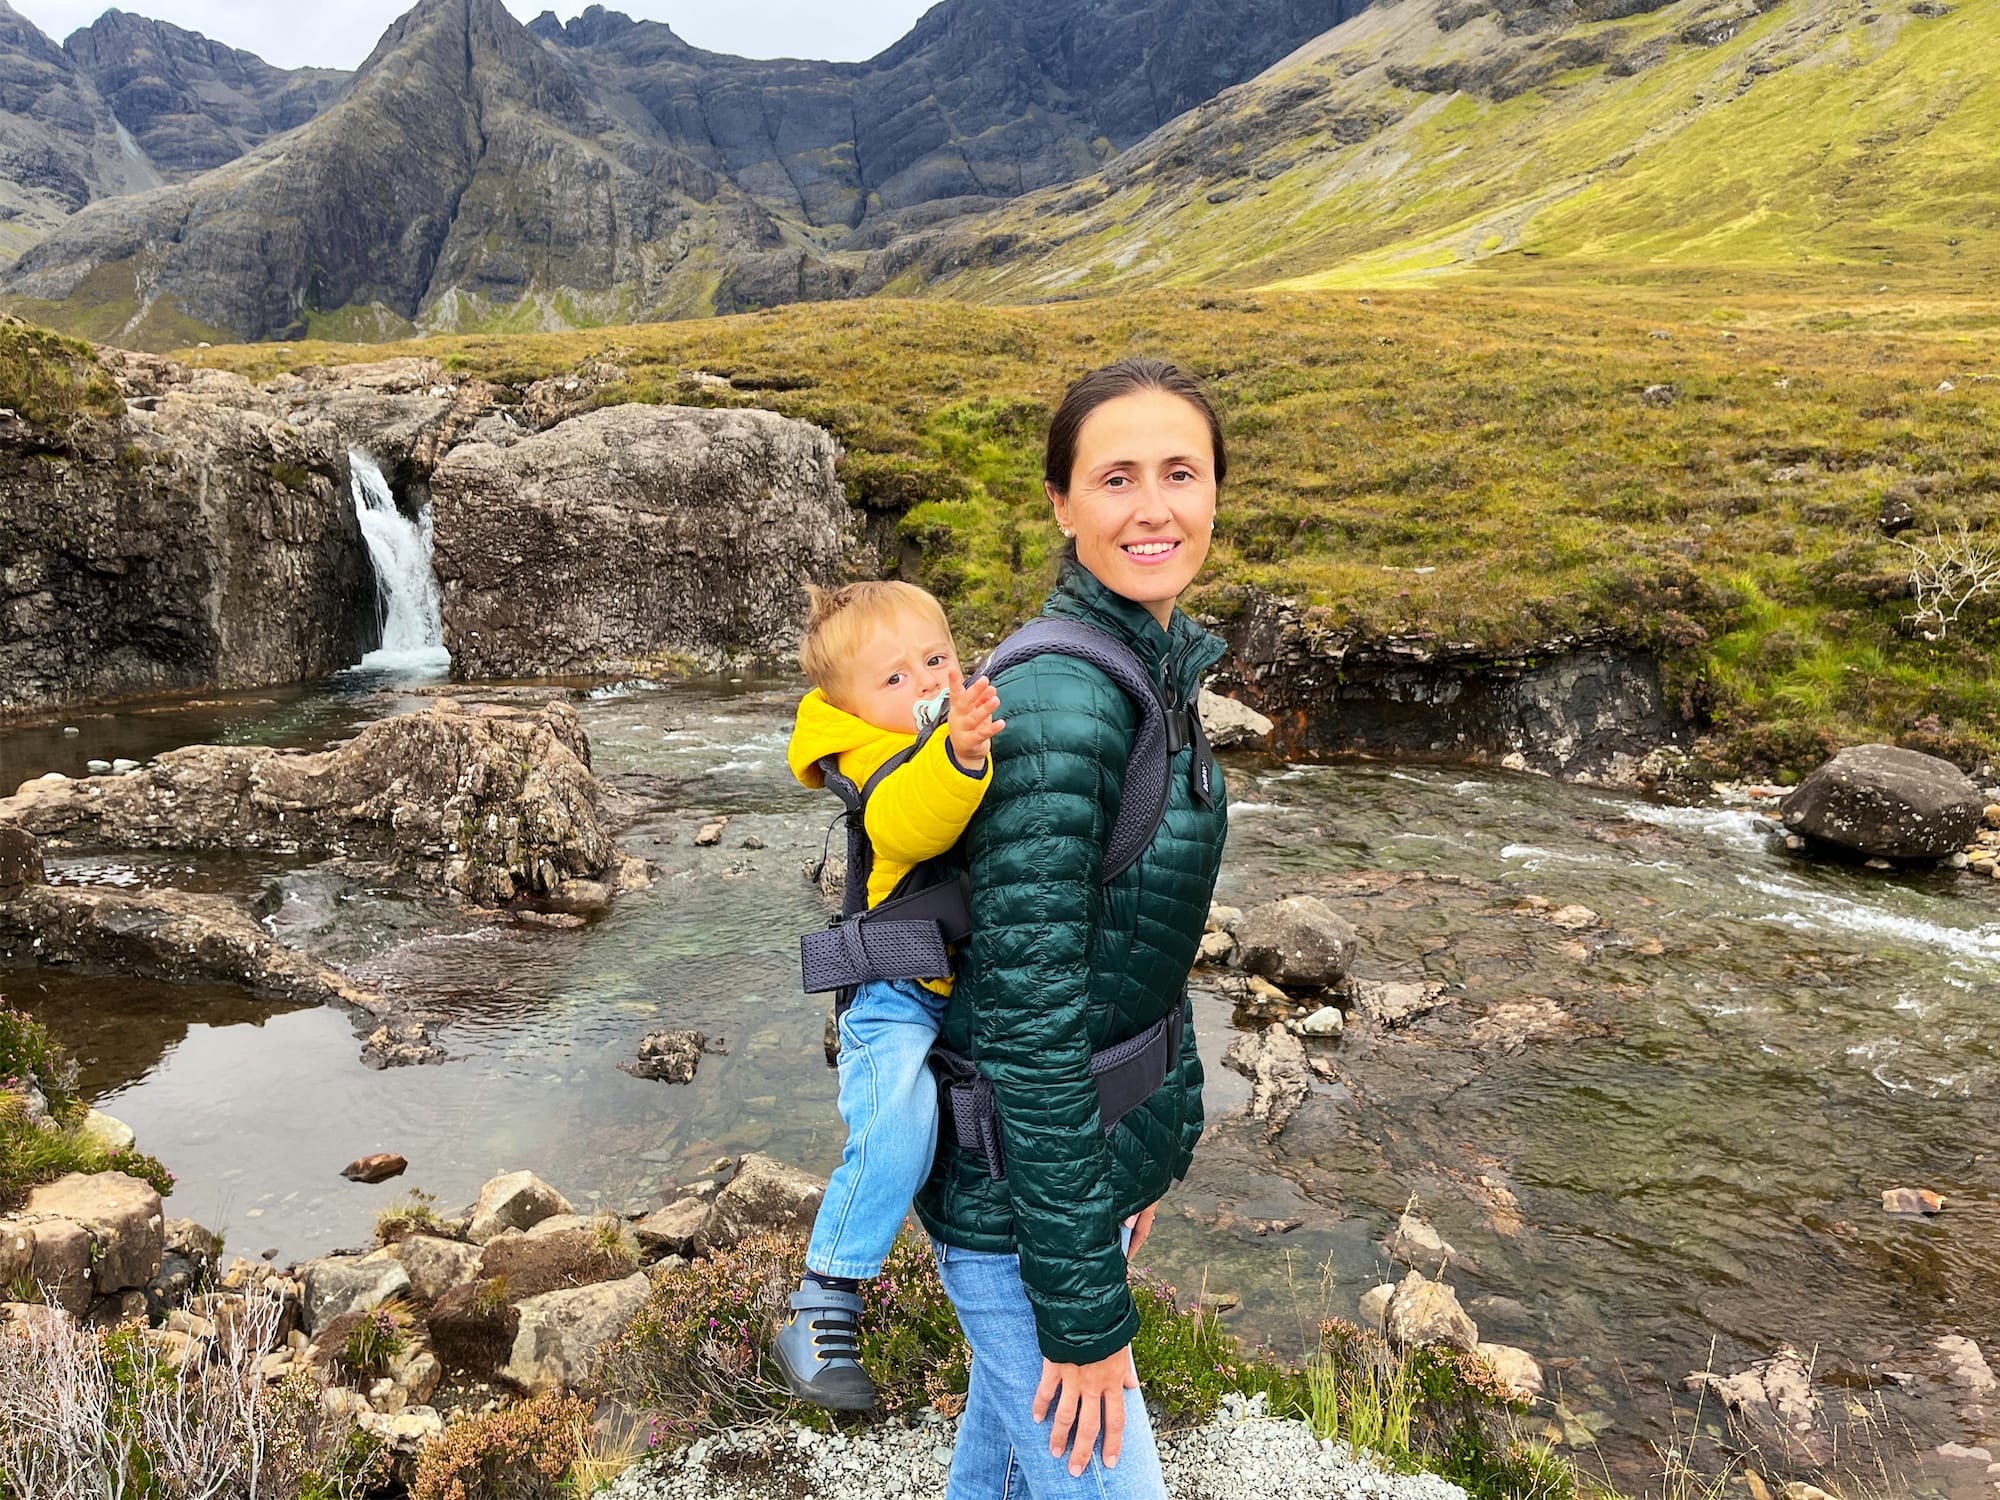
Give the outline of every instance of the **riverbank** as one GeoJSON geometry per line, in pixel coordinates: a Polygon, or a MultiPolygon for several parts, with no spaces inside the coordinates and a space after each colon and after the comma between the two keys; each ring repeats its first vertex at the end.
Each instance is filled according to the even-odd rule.
{"type": "Polygon", "coordinates": [[[450,379],[484,379],[539,410],[580,410],[632,401],[768,408],[826,427],[845,447],[840,478],[859,514],[868,565],[913,575],[944,597],[968,640],[988,639],[1035,608],[1054,550],[1037,477],[1041,429],[1065,378],[1135,348],[1181,358],[1215,389],[1232,447],[1232,477],[1197,602],[1233,633],[1270,600],[1296,601],[1297,621],[1275,637],[1238,641],[1240,687],[1253,699],[1281,662],[1343,682],[1374,658],[1411,664],[1460,659],[1487,681],[1503,680],[1590,642],[1657,663],[1659,706],[1701,730],[1717,772],[1804,771],[1835,743],[1885,738],[1973,763],[2000,745],[2000,687],[1992,671],[2000,611],[1974,605],[1934,640],[1912,624],[1910,541],[1989,523],[1989,477],[2000,460],[2000,341],[1985,303],[1895,300],[1848,284],[1722,273],[1663,287],[1453,287],[1447,292],[1165,294],[1024,309],[883,302],[804,306],[727,319],[549,335],[442,338],[394,346],[309,344],[190,351],[188,360],[256,377],[400,354],[438,359],[450,379]]]}
{"type": "MultiPolygon", "coordinates": [[[[1310,1039],[1292,1116],[1275,1138],[1246,1116],[1254,1083],[1220,1061],[1260,1021],[1218,972],[1198,976],[1194,1018],[1213,1130],[1163,1215],[1146,1258],[1174,1286],[1208,1294],[1230,1334],[1303,1358],[1323,1317],[1359,1321],[1412,1192],[1457,1258],[1449,1273],[1480,1333],[1546,1359],[1562,1406],[1536,1434],[1632,1492],[1646,1488],[1692,1406],[1686,1375],[1743,1371],[1785,1344],[1812,1353],[1825,1412],[1844,1421],[1850,1393],[1874,1415],[1889,1471],[1928,1485],[1941,1445],[1978,1449],[1998,1438],[1933,1345],[1993,1326],[1994,1163],[1969,1152],[1997,1081],[1982,1038],[2000,979],[2000,884],[1967,871],[1871,869],[1788,857],[1750,814],[1465,767],[1287,762],[1229,751],[1232,838],[1219,899],[1246,912],[1281,896],[1312,895],[1354,928],[1350,973],[1367,986],[1339,1038],[1310,1039]],[[1880,1194],[1902,1186],[1940,1194],[1940,1214],[1888,1215],[1880,1194]]],[[[358,1063],[362,1027],[337,1010],[256,1001],[239,991],[111,980],[44,967],[0,973],[0,993],[48,1021],[79,1058],[85,1099],[126,1121],[182,1178],[169,1210],[223,1230],[233,1250],[290,1264],[360,1244],[409,1182],[462,1204],[500,1167],[528,1168],[575,1195],[580,1212],[634,1218],[671,1203],[722,1159],[757,1151],[823,1175],[840,1147],[820,1002],[797,994],[796,936],[826,916],[800,869],[822,851],[827,810],[784,770],[791,685],[753,680],[568,689],[597,777],[654,802],[619,842],[660,877],[569,928],[480,919],[294,855],[50,850],[49,876],[72,889],[202,888],[268,916],[266,932],[438,1018],[444,1063],[374,1073],[358,1063]],[[618,1067],[660,1030],[702,1030],[713,1045],[685,1085],[634,1078],[618,1067]],[[375,1186],[341,1178],[346,1163],[379,1151],[407,1157],[407,1177],[375,1186]]],[[[0,756],[151,756],[173,744],[276,743],[313,751],[431,698],[393,685],[181,703],[168,712],[78,718],[79,735],[0,736],[0,756]]]]}

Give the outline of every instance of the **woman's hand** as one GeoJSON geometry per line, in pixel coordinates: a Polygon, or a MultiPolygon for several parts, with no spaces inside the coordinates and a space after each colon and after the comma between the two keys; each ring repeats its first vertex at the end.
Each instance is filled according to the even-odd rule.
{"type": "Polygon", "coordinates": [[[949,742],[954,759],[962,770],[977,771],[986,762],[988,742],[1004,728],[1004,720],[993,717],[1000,706],[997,691],[983,675],[961,691],[951,696],[948,723],[949,742]]]}
{"type": "Polygon", "coordinates": [[[1044,1361],[1042,1377],[1033,1398],[1032,1415],[1038,1424],[1053,1410],[1050,1455],[1061,1458],[1066,1444],[1069,1449],[1068,1469],[1073,1478],[1083,1474],[1101,1433],[1103,1467],[1115,1468],[1120,1453],[1125,1416],[1124,1391],[1139,1385],[1129,1346],[1101,1360],[1085,1365],[1044,1361]]]}
{"type": "Polygon", "coordinates": [[[1157,1207],[1155,1203],[1124,1221],[1124,1226],[1132,1232],[1126,1249],[1128,1261],[1138,1253],[1150,1234],[1154,1221],[1157,1207]]]}

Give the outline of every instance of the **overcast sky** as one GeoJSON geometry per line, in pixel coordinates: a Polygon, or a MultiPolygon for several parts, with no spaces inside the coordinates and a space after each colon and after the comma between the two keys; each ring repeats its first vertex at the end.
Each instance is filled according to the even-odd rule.
{"type": "MultiPolygon", "coordinates": [[[[751,57],[796,56],[830,60],[859,60],[873,56],[901,37],[934,0],[648,0],[606,0],[607,7],[636,17],[666,21],[691,45],[751,57]]],[[[417,0],[122,0],[118,8],[170,22],[287,67],[311,65],[353,68],[365,58],[389,23],[417,0]]],[[[58,43],[105,12],[106,0],[12,0],[14,7],[58,43]]],[[[525,21],[550,8],[566,20],[587,7],[572,0],[505,0],[510,10],[525,21]]]]}

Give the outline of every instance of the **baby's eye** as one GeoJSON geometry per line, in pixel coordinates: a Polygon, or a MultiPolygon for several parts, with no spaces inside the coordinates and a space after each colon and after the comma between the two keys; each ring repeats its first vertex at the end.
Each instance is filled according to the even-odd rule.
{"type": "Polygon", "coordinates": [[[927,665],[933,668],[941,667],[945,664],[946,658],[944,654],[940,653],[931,656],[927,661],[927,665]]]}
{"type": "Polygon", "coordinates": [[[894,687],[900,685],[904,679],[904,673],[894,673],[889,676],[884,685],[888,687],[894,687]]]}

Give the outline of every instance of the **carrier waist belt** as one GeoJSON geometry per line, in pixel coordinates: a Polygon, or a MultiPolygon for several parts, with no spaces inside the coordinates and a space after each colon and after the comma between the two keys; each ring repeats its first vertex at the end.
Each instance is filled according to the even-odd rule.
{"type": "Polygon", "coordinates": [[[851,989],[878,979],[943,979],[953,974],[949,946],[965,940],[971,927],[965,879],[960,878],[894,898],[800,938],[803,988],[808,993],[851,989]]]}
{"type": "MultiPolygon", "coordinates": [[[[1088,1065],[1098,1093],[1100,1124],[1107,1135],[1127,1113],[1150,1097],[1162,1084],[1177,1063],[1185,1024],[1185,998],[1165,1017],[1131,1039],[1093,1054],[1088,1065]]],[[[985,1158],[990,1178],[1001,1181],[1005,1175],[993,1088],[969,1059],[940,1047],[934,1047],[929,1060],[940,1081],[944,1116],[962,1152],[985,1158]]]]}

